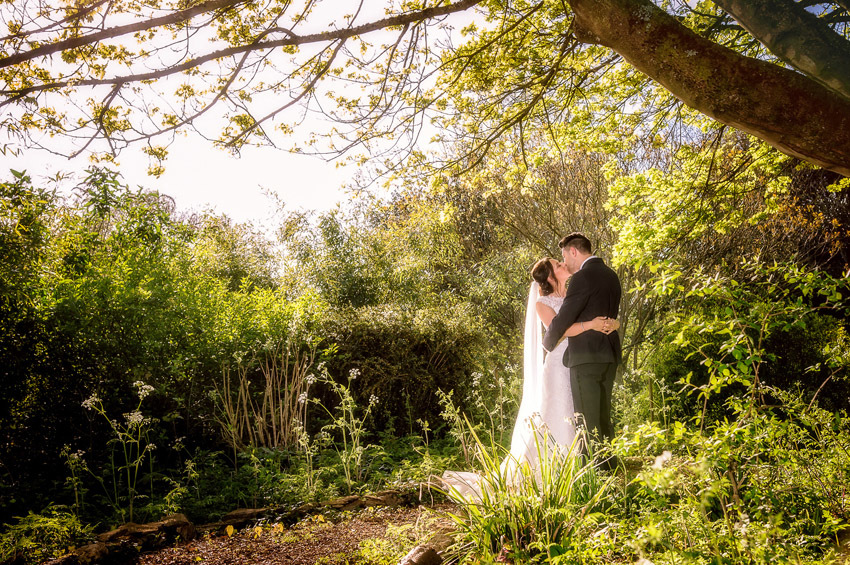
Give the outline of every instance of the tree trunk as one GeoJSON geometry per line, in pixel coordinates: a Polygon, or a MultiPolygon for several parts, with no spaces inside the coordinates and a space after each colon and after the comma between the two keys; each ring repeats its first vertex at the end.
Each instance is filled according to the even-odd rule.
{"type": "Polygon", "coordinates": [[[799,73],[767,62],[746,57],[699,36],[648,0],[569,0],[575,15],[576,36],[582,41],[607,46],[622,55],[629,63],[659,83],[688,105],[721,122],[758,137],[779,150],[846,176],[850,176],[850,101],[799,73]]]}

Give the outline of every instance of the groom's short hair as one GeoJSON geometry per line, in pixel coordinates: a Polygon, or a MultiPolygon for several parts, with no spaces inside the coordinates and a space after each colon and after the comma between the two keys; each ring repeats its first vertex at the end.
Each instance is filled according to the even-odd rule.
{"type": "Polygon", "coordinates": [[[573,247],[585,254],[591,254],[592,250],[590,240],[582,234],[578,232],[574,232],[567,235],[559,241],[559,246],[561,249],[569,247],[573,247]]]}

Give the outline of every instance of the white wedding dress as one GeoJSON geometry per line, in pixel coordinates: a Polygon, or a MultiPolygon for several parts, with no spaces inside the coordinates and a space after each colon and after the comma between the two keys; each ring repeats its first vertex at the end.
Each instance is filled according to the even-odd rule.
{"type": "Polygon", "coordinates": [[[526,317],[523,394],[512,437],[510,455],[518,463],[527,462],[532,469],[536,466],[541,439],[549,440],[546,445],[569,449],[575,439],[574,412],[569,369],[563,365],[563,356],[567,346],[567,338],[563,339],[552,352],[544,356],[542,345],[543,326],[537,315],[535,304],[540,302],[558,312],[564,299],[555,295],[539,296],[538,283],[533,283],[530,291],[526,317]]]}
{"type": "MultiPolygon", "coordinates": [[[[570,381],[569,369],[563,365],[563,355],[567,347],[567,339],[563,339],[553,351],[547,355],[542,347],[543,326],[536,312],[536,303],[541,302],[558,313],[564,298],[551,295],[539,296],[539,285],[535,282],[531,285],[527,304],[525,325],[523,387],[522,398],[513,431],[509,455],[501,462],[502,475],[512,481],[520,480],[522,466],[526,465],[532,476],[539,475],[539,456],[557,451],[562,455],[569,453],[575,440],[574,409],[570,381]]],[[[450,489],[467,498],[481,496],[482,476],[472,472],[445,471],[441,481],[450,489]]]]}

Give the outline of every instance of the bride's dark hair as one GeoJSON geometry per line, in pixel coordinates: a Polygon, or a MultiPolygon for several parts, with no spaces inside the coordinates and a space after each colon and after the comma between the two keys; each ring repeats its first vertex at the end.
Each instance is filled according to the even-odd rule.
{"type": "Polygon", "coordinates": [[[556,279],[552,265],[552,258],[546,257],[536,262],[532,268],[531,271],[532,278],[539,284],[541,295],[545,296],[553,293],[555,291],[549,278],[556,279]]]}

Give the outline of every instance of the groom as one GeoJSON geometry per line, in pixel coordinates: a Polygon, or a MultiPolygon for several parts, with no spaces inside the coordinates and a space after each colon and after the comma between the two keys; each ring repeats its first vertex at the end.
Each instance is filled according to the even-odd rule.
{"type": "MultiPolygon", "coordinates": [[[[571,275],[563,305],[550,324],[543,341],[544,348],[548,351],[553,350],[567,329],[574,323],[588,322],[598,316],[617,318],[621,296],[621,287],[618,275],[599,258],[592,254],[590,241],[581,233],[571,233],[563,238],[559,243],[564,261],[571,275]]],[[[588,330],[574,337],[570,337],[563,361],[570,370],[571,385],[575,412],[582,415],[588,432],[591,437],[610,439],[613,435],[613,426],[611,420],[611,395],[617,367],[621,360],[621,348],[620,337],[616,331],[606,334],[598,331],[588,330]]]]}

